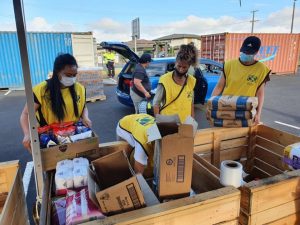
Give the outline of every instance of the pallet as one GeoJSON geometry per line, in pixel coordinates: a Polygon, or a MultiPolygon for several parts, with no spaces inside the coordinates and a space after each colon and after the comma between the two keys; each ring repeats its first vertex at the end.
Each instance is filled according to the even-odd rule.
{"type": "Polygon", "coordinates": [[[93,103],[97,101],[102,101],[106,100],[106,95],[102,95],[100,96],[88,98],[87,97],[86,102],[92,102],[93,103]]]}
{"type": "MultiPolygon", "coordinates": [[[[223,187],[219,182],[218,178],[194,158],[193,165],[192,189],[198,194],[192,197],[187,197],[148,207],[108,217],[101,220],[87,222],[82,224],[89,225],[93,225],[100,224],[104,225],[119,224],[158,224],[167,224],[180,225],[184,224],[189,225],[197,224],[202,225],[212,224],[233,225],[237,225],[240,208],[240,192],[238,189],[231,187],[223,187]]],[[[47,171],[45,178],[45,184],[43,194],[42,206],[40,224],[51,224],[50,217],[51,200],[52,196],[53,178],[54,174],[53,171],[47,171]]],[[[124,142],[114,142],[99,145],[99,153],[103,152],[100,157],[110,153],[124,149],[124,142]]]]}
{"type": "Polygon", "coordinates": [[[0,194],[0,205],[0,225],[8,225],[6,224],[15,225],[23,224],[25,225],[29,225],[27,210],[21,174],[19,167],[19,161],[10,161],[8,162],[0,163],[0,194]]]}
{"type": "Polygon", "coordinates": [[[213,128],[198,131],[195,140],[194,152],[198,155],[195,158],[205,166],[209,170],[217,176],[221,173],[219,169],[221,160],[233,160],[240,161],[243,165],[245,170],[254,178],[259,178],[259,181],[252,181],[240,187],[241,193],[241,209],[239,219],[240,225],[263,224],[283,224],[287,221],[299,221],[300,215],[300,170],[285,172],[288,168],[282,161],[284,148],[289,145],[300,141],[300,137],[281,131],[262,125],[249,128],[213,128]]]}

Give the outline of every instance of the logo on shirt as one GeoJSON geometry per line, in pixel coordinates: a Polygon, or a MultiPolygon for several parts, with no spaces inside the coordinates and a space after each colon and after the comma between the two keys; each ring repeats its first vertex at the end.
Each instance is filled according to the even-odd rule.
{"type": "Polygon", "coordinates": [[[256,75],[248,75],[247,80],[248,84],[253,84],[257,82],[258,78],[256,75]]]}
{"type": "Polygon", "coordinates": [[[192,99],[193,97],[193,91],[188,91],[187,93],[187,97],[188,99],[192,99]]]}
{"type": "Polygon", "coordinates": [[[154,119],[150,117],[143,117],[145,118],[140,118],[136,120],[137,122],[143,126],[146,126],[150,124],[154,124],[154,119]]]}

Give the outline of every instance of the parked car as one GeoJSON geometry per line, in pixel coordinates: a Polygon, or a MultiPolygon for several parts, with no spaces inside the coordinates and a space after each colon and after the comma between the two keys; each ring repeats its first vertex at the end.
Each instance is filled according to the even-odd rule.
{"type": "MultiPolygon", "coordinates": [[[[117,97],[119,102],[127,106],[134,107],[130,95],[130,88],[132,84],[132,76],[135,66],[138,62],[139,57],[126,45],[122,43],[118,42],[102,42],[100,45],[105,49],[109,49],[114,51],[118,53],[128,60],[118,76],[118,83],[116,91],[117,97]]],[[[154,58],[146,70],[151,82],[152,94],[154,94],[159,81],[159,77],[169,71],[173,71],[175,64],[175,57],[169,57],[165,58],[154,58]]],[[[206,100],[210,97],[212,92],[220,77],[220,75],[223,69],[223,65],[220,63],[209,59],[201,58],[199,60],[199,67],[201,71],[206,79],[208,83],[208,87],[207,92],[205,99],[206,100]]]]}

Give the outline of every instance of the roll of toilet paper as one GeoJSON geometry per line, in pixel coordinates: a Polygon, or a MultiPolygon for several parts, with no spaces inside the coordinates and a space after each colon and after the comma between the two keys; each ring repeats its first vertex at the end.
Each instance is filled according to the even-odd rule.
{"type": "Polygon", "coordinates": [[[74,158],[73,161],[73,168],[75,168],[79,166],[83,166],[87,167],[89,166],[89,162],[86,158],[80,157],[78,158],[74,158]]]}
{"type": "Polygon", "coordinates": [[[236,188],[241,186],[243,181],[242,178],[243,169],[241,164],[237,162],[230,160],[226,160],[221,162],[221,166],[220,181],[222,185],[227,186],[232,186],[236,187],[236,188]]]}
{"type": "Polygon", "coordinates": [[[57,171],[55,174],[55,180],[56,190],[60,190],[69,189],[73,188],[73,174],[72,170],[67,169],[65,170],[57,171]]]}
{"type": "Polygon", "coordinates": [[[71,170],[72,172],[73,168],[73,160],[69,160],[67,159],[65,160],[64,160],[57,162],[56,169],[57,172],[64,170],[71,170]]]}
{"type": "Polygon", "coordinates": [[[88,171],[88,167],[84,166],[76,166],[78,167],[74,167],[73,172],[73,179],[74,187],[77,188],[85,186],[87,186],[87,179],[88,171]]]}

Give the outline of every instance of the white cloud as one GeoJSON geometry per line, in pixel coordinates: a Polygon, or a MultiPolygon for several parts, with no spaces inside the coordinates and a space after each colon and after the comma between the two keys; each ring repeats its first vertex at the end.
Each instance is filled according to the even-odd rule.
{"type": "MultiPolygon", "coordinates": [[[[162,23],[156,26],[152,25],[143,26],[143,21],[141,21],[141,38],[146,39],[152,39],[176,33],[185,33],[202,35],[203,34],[207,34],[229,32],[250,32],[251,28],[250,17],[241,19],[230,16],[223,16],[218,18],[206,17],[201,17],[190,15],[184,19],[168,23],[162,23]]],[[[27,22],[27,31],[72,31],[76,32],[93,31],[98,42],[105,40],[123,41],[127,41],[131,39],[131,24],[127,22],[122,22],[114,20],[110,18],[103,18],[96,21],[92,21],[88,24],[84,25],[61,21],[61,22],[53,24],[49,23],[44,17],[37,17],[27,22]]],[[[293,8],[289,7],[276,12],[271,13],[264,19],[259,18],[259,14],[257,14],[257,18],[259,21],[255,23],[254,32],[266,32],[275,33],[290,32],[292,9],[293,8]]],[[[293,33],[300,33],[300,8],[296,8],[293,33]]],[[[15,30],[15,23],[4,23],[6,22],[0,24],[0,30],[15,30]]]]}

